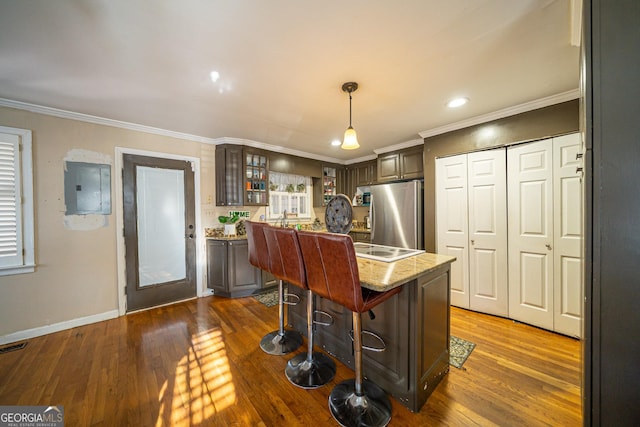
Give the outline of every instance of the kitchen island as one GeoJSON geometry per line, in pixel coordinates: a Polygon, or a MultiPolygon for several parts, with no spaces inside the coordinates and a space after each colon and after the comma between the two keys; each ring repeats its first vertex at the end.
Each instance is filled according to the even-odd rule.
{"type": "MultiPolygon", "coordinates": [[[[395,261],[385,262],[358,257],[359,273],[362,287],[377,291],[385,291],[400,286],[403,290],[375,308],[372,315],[363,312],[362,319],[363,330],[372,332],[383,339],[387,350],[381,352],[363,351],[364,375],[377,384],[412,411],[418,412],[449,369],[449,316],[450,266],[455,257],[426,253],[395,261]]],[[[332,319],[329,326],[316,325],[315,343],[352,369],[354,365],[352,342],[350,335],[352,328],[352,313],[343,307],[323,298],[317,297],[316,308],[330,315],[316,314],[315,319],[322,322],[332,319]]],[[[289,291],[299,296],[302,302],[295,306],[289,306],[289,324],[302,333],[306,335],[306,292],[294,286],[289,286],[289,291]]],[[[380,341],[367,334],[363,334],[363,345],[380,348],[380,341]]]]}

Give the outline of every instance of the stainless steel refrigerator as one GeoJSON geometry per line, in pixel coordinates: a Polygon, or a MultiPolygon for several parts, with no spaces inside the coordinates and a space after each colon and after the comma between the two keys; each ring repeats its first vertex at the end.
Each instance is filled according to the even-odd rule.
{"type": "Polygon", "coordinates": [[[424,249],[424,238],[423,225],[424,221],[423,208],[423,182],[419,180],[375,185],[370,187],[371,199],[370,209],[371,231],[371,243],[405,248],[424,249]]]}

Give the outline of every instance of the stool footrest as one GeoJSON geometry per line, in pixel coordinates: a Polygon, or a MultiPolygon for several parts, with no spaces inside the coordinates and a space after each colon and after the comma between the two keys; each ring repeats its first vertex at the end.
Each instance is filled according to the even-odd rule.
{"type": "MultiPolygon", "coordinates": [[[[362,349],[375,352],[384,352],[386,349],[386,345],[383,338],[373,332],[365,330],[363,330],[362,333],[363,335],[367,335],[371,336],[375,338],[381,342],[381,347],[374,347],[363,345],[362,344],[362,349]]],[[[349,335],[352,341],[354,340],[353,333],[352,329],[349,333],[349,335]]]]}
{"type": "Polygon", "coordinates": [[[283,296],[283,304],[295,306],[295,305],[299,304],[300,300],[300,296],[296,294],[290,293],[285,293],[283,296]],[[291,298],[292,300],[289,299],[291,298]]]}
{"type": "Polygon", "coordinates": [[[325,311],[317,310],[315,310],[313,315],[318,314],[325,316],[329,318],[329,322],[325,322],[318,320],[313,319],[313,323],[318,325],[325,326],[330,326],[334,324],[334,317],[329,313],[325,311]]]}

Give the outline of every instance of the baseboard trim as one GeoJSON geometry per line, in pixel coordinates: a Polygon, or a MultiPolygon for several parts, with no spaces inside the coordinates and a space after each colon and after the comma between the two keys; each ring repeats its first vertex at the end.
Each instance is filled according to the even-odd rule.
{"type": "Polygon", "coordinates": [[[0,337],[0,345],[8,344],[60,331],[115,318],[119,316],[118,310],[111,310],[106,312],[84,317],[74,319],[54,324],[16,332],[6,335],[0,337]]]}

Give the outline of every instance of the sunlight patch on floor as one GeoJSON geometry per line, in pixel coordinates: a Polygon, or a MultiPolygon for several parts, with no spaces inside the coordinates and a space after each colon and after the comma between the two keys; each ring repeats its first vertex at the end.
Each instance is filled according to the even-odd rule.
{"type": "Polygon", "coordinates": [[[159,398],[161,405],[156,425],[163,425],[163,420],[170,418],[173,425],[194,425],[201,424],[211,417],[236,403],[237,399],[223,339],[221,329],[213,329],[208,331],[201,332],[193,336],[187,354],[178,362],[175,371],[173,390],[169,390],[170,386],[166,382],[163,386],[159,398]],[[171,392],[171,408],[166,407],[167,401],[166,397],[167,392],[171,392]],[[167,410],[171,411],[170,415],[166,414],[167,410]]]}

